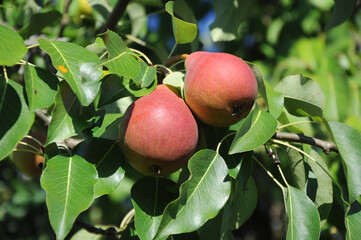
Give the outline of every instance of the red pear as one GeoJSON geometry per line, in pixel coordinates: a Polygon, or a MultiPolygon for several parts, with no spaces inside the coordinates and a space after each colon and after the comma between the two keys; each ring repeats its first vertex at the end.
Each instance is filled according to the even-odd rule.
{"type": "Polygon", "coordinates": [[[152,93],[142,97],[131,104],[126,111],[122,119],[120,129],[120,146],[128,162],[136,169],[143,174],[157,176],[170,174],[185,166],[194,152],[198,139],[198,130],[196,122],[190,110],[182,99],[173,92],[165,85],[158,85],[152,93]]]}
{"type": "Polygon", "coordinates": [[[241,59],[231,54],[223,53],[195,52],[188,56],[185,63],[186,71],[184,86],[185,99],[188,105],[196,116],[203,122],[209,125],[219,127],[225,127],[236,123],[246,116],[247,116],[251,109],[257,96],[257,81],[251,68],[241,59]]]}

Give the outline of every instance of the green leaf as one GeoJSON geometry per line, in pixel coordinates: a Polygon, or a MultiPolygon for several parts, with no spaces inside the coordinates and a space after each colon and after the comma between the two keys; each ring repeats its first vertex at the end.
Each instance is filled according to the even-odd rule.
{"type": "Polygon", "coordinates": [[[24,69],[25,87],[30,110],[34,110],[38,109],[45,108],[53,104],[57,89],[58,80],[56,76],[49,72],[43,69],[27,64],[26,64],[24,69]]]}
{"type": "Polygon", "coordinates": [[[318,209],[320,216],[320,220],[326,220],[331,210],[333,201],[333,191],[332,180],[326,164],[322,158],[315,150],[311,149],[310,154],[317,162],[317,163],[309,159],[305,164],[307,176],[307,180],[306,185],[305,192],[314,203],[318,209]]]}
{"type": "Polygon", "coordinates": [[[9,155],[16,145],[29,131],[34,121],[34,113],[29,110],[24,98],[23,93],[23,87],[19,84],[14,81],[10,80],[7,83],[4,78],[0,77],[0,160],[2,160],[8,155],[9,155]]]}
{"type": "Polygon", "coordinates": [[[133,186],[131,190],[131,196],[135,211],[135,225],[137,232],[142,240],[150,240],[154,238],[157,232],[159,226],[161,222],[163,212],[165,208],[170,202],[174,200],[178,197],[177,186],[174,182],[168,179],[159,177],[146,177],[137,181],[133,186]]]}
{"type": "Polygon", "coordinates": [[[260,146],[266,142],[272,137],[276,130],[277,126],[277,122],[268,112],[260,110],[257,105],[246,118],[242,123],[237,133],[229,151],[229,154],[240,153],[252,150],[260,146]]]}
{"type": "Polygon", "coordinates": [[[252,177],[249,177],[245,185],[242,184],[235,180],[232,180],[232,192],[229,200],[231,216],[230,217],[229,222],[231,230],[234,230],[240,228],[252,215],[257,205],[258,194],[257,187],[252,177]]]}
{"type": "Polygon", "coordinates": [[[304,190],[306,183],[305,167],[304,162],[305,160],[303,155],[302,155],[297,151],[291,148],[279,148],[278,150],[277,148],[278,155],[280,159],[280,165],[285,176],[289,184],[302,191],[304,190]]]}
{"type": "Polygon", "coordinates": [[[347,182],[349,195],[349,202],[355,201],[361,194],[361,166],[360,162],[361,150],[361,133],[345,124],[337,122],[328,122],[329,128],[332,134],[333,138],[340,153],[341,154],[343,166],[345,170],[345,174],[347,182]]]}
{"type": "Polygon", "coordinates": [[[169,204],[164,211],[163,217],[160,225],[158,231],[156,238],[164,238],[172,234],[191,232],[199,228],[208,220],[216,216],[220,210],[224,206],[230,195],[230,183],[227,179],[228,172],[227,167],[224,161],[218,153],[212,150],[207,149],[197,152],[189,161],[188,166],[190,173],[190,178],[180,186],[180,197],[169,204]]]}
{"type": "Polygon", "coordinates": [[[283,93],[285,106],[288,112],[296,116],[322,116],[322,111],[325,105],[326,98],[324,93],[320,85],[315,81],[300,74],[285,77],[276,87],[275,90],[279,92],[283,93]]]}
{"type": "Polygon", "coordinates": [[[48,41],[44,39],[39,39],[40,48],[46,52],[50,56],[54,66],[68,83],[73,91],[77,96],[83,106],[88,106],[95,98],[99,90],[101,82],[100,81],[102,74],[101,62],[97,55],[76,44],[67,42],[55,41],[48,41]]]}
{"type": "Polygon", "coordinates": [[[200,234],[200,239],[205,239],[234,240],[229,224],[229,219],[231,214],[229,205],[229,201],[228,201],[223,209],[222,208],[216,217],[209,220],[199,229],[198,230],[199,236],[200,234]]]}
{"type": "Polygon", "coordinates": [[[31,15],[30,22],[19,31],[19,33],[24,39],[28,39],[31,36],[35,34],[40,33],[43,28],[47,26],[53,26],[54,22],[61,19],[62,15],[59,11],[51,10],[46,12],[38,13],[31,15]]]}
{"type": "Polygon", "coordinates": [[[96,126],[92,128],[92,132],[94,137],[111,138],[117,138],[118,136],[119,129],[121,117],[124,115],[119,113],[115,113],[113,114],[107,114],[96,122],[96,126]]]}
{"type": "Polygon", "coordinates": [[[182,20],[178,18],[174,15],[174,1],[168,1],[165,6],[165,9],[172,17],[173,32],[176,43],[177,44],[183,44],[190,43],[196,38],[198,29],[196,24],[187,22],[182,20]]]}
{"type": "Polygon", "coordinates": [[[132,25],[130,34],[137,37],[141,39],[145,37],[148,31],[148,20],[145,16],[147,15],[144,5],[136,2],[130,2],[127,6],[127,13],[129,16],[131,25],[132,25]]]}
{"type": "Polygon", "coordinates": [[[132,95],[123,84],[123,77],[119,77],[118,75],[114,74],[110,74],[105,77],[101,89],[101,93],[98,105],[98,107],[101,107],[108,104],[112,103],[121,98],[125,97],[132,96],[132,95]]]}
{"type": "MultiPolygon", "coordinates": [[[[69,239],[72,240],[106,240],[109,238],[105,235],[103,235],[95,233],[90,232],[84,228],[79,230],[69,239]]],[[[120,231],[117,226],[107,225],[96,225],[93,227],[99,228],[105,231],[109,231],[112,229],[116,231],[120,231]]]]}
{"type": "Polygon", "coordinates": [[[119,146],[117,142],[111,140],[99,138],[93,138],[88,142],[81,142],[73,151],[73,153],[79,155],[87,161],[95,165],[96,169],[98,173],[98,179],[94,187],[94,193],[96,198],[103,195],[112,193],[118,186],[124,177],[124,160],[122,157],[122,153],[119,146]]]}
{"type": "Polygon", "coordinates": [[[334,9],[331,18],[327,24],[326,25],[326,31],[327,31],[336,26],[341,24],[349,18],[350,18],[356,7],[357,0],[346,0],[348,1],[340,0],[334,0],[335,2],[334,9]]]}
{"type": "Polygon", "coordinates": [[[250,66],[254,73],[257,80],[258,87],[259,91],[261,94],[267,105],[269,113],[276,119],[279,117],[283,109],[284,103],[284,99],[283,94],[277,92],[272,88],[268,82],[263,79],[262,74],[259,68],[254,64],[248,62],[249,67],[250,66]]]}
{"type": "Polygon", "coordinates": [[[124,77],[124,81],[122,83],[126,90],[136,97],[141,97],[150,93],[156,88],[158,82],[154,81],[153,84],[146,88],[139,87],[135,81],[131,79],[125,78],[124,77]]]}
{"type": "Polygon", "coordinates": [[[0,66],[2,65],[9,66],[13,66],[23,58],[27,51],[27,48],[22,38],[18,33],[11,29],[5,26],[0,24],[0,66]]]}
{"type": "Polygon", "coordinates": [[[320,218],[316,207],[313,203],[304,193],[297,189],[291,186],[287,186],[289,187],[284,191],[286,202],[286,207],[288,219],[288,224],[286,240],[309,239],[319,239],[320,233],[320,218]]]}
{"type": "Polygon", "coordinates": [[[252,12],[254,2],[251,0],[214,0],[214,7],[216,14],[216,18],[212,25],[210,26],[212,39],[216,42],[221,41],[230,41],[235,40],[238,36],[239,28],[243,21],[245,21],[252,12]]]}
{"type": "MultiPolygon", "coordinates": [[[[283,125],[285,125],[291,123],[291,121],[287,115],[286,110],[284,110],[284,112],[283,110],[277,120],[283,125]]],[[[303,133],[303,130],[297,126],[295,125],[290,125],[285,128],[289,130],[289,131],[294,133],[301,134],[303,133]]]]}
{"type": "Polygon", "coordinates": [[[345,220],[346,232],[346,240],[355,240],[359,238],[361,234],[361,227],[360,229],[361,223],[361,205],[358,201],[354,201],[350,206],[346,214],[345,220]]]}
{"type": "Polygon", "coordinates": [[[229,136],[224,140],[223,141],[219,150],[220,155],[222,156],[225,161],[227,165],[229,174],[232,178],[237,180],[244,186],[246,186],[247,181],[251,174],[252,170],[252,161],[253,151],[244,152],[244,153],[231,154],[231,155],[228,153],[231,145],[234,139],[234,134],[233,136],[229,136]]]}
{"type": "Polygon", "coordinates": [[[267,29],[267,31],[266,38],[269,43],[273,45],[277,44],[278,40],[279,40],[280,34],[286,22],[282,16],[275,19],[273,19],[267,29]]]}
{"type": "Polygon", "coordinates": [[[96,54],[100,57],[102,55],[106,52],[106,48],[103,39],[99,37],[97,37],[93,43],[87,46],[86,47],[87,50],[96,54]]]}
{"type": "Polygon", "coordinates": [[[81,157],[76,155],[71,157],[61,156],[59,155],[49,160],[40,180],[42,188],[46,191],[46,203],[48,208],[50,223],[56,234],[58,239],[64,239],[71,229],[78,215],[89,207],[93,201],[94,195],[94,186],[97,179],[97,175],[95,167],[91,164],[87,162],[81,157]]]}
{"type": "Polygon", "coordinates": [[[165,84],[171,86],[172,86],[178,89],[181,94],[182,98],[184,96],[183,92],[184,86],[184,80],[185,74],[181,72],[173,72],[169,74],[163,79],[163,84],[165,84]]]}
{"type": "Polygon", "coordinates": [[[109,59],[103,62],[103,65],[107,66],[111,72],[127,78],[136,78],[140,71],[140,64],[127,48],[124,43],[124,42],[120,36],[114,32],[108,31],[101,35],[107,49],[108,53],[109,59]]]}
{"type": "Polygon", "coordinates": [[[142,88],[146,88],[150,86],[156,79],[156,70],[153,66],[149,66],[145,63],[144,62],[140,62],[140,67],[141,65],[140,71],[137,77],[135,79],[134,77],[134,82],[138,83],[141,87],[142,88]]]}
{"type": "Polygon", "coordinates": [[[85,107],[82,106],[75,95],[71,90],[68,84],[64,81],[62,81],[59,86],[58,92],[55,96],[55,105],[53,110],[51,114],[51,121],[49,125],[48,132],[47,144],[55,141],[59,141],[75,135],[84,129],[92,125],[91,118],[93,115],[91,111],[93,106],[85,107]]]}

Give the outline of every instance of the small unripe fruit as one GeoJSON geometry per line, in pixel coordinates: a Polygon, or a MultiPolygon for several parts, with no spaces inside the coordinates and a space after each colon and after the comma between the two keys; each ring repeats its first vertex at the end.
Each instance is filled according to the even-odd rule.
{"type": "MultiPolygon", "coordinates": [[[[44,162],[44,157],[31,152],[21,151],[26,150],[36,151],[32,148],[19,143],[16,147],[17,150],[12,153],[12,159],[18,169],[26,176],[32,178],[37,178],[41,176],[42,170],[42,165],[44,162]]],[[[45,143],[46,137],[45,133],[37,131],[29,134],[29,135],[35,138],[42,143],[45,143]]],[[[41,147],[38,143],[31,139],[26,137],[20,141],[26,143],[35,147],[41,151],[41,147]]]]}
{"type": "Polygon", "coordinates": [[[128,162],[136,169],[143,174],[156,176],[163,175],[167,175],[176,171],[186,165],[189,159],[195,151],[198,139],[198,130],[196,122],[191,112],[183,100],[173,92],[165,85],[158,85],[152,93],[142,97],[131,104],[126,111],[122,119],[120,129],[120,146],[128,162]]]}
{"type": "Polygon", "coordinates": [[[203,122],[209,125],[219,127],[225,127],[236,123],[246,116],[247,116],[251,109],[257,96],[257,81],[251,68],[241,59],[231,54],[223,53],[195,52],[188,56],[185,63],[186,71],[184,86],[185,99],[188,105],[196,116],[203,122]]]}

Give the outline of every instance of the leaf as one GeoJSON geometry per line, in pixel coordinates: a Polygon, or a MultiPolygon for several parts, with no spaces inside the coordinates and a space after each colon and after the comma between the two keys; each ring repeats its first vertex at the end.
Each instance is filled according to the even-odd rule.
{"type": "Polygon", "coordinates": [[[199,239],[210,239],[229,240],[233,240],[234,238],[230,229],[229,224],[229,219],[231,214],[229,205],[229,201],[228,201],[223,209],[221,209],[219,213],[216,217],[209,220],[199,229],[198,230],[200,237],[199,239]]]}
{"type": "Polygon", "coordinates": [[[149,66],[145,63],[144,62],[140,62],[140,67],[141,65],[140,71],[137,77],[135,79],[134,77],[134,82],[138,83],[141,87],[142,88],[146,88],[150,86],[156,79],[156,70],[153,66],[149,66]]]}
{"type": "Polygon", "coordinates": [[[141,240],[151,239],[150,240],[154,238],[157,232],[159,226],[161,222],[163,212],[165,208],[170,202],[174,200],[178,197],[177,186],[174,182],[168,179],[159,177],[144,177],[136,182],[133,186],[131,190],[131,196],[135,211],[135,226],[141,240]]]}
{"type": "Polygon", "coordinates": [[[305,160],[303,155],[302,155],[297,151],[291,148],[279,148],[278,150],[277,148],[278,155],[280,159],[280,165],[289,184],[302,191],[304,191],[304,190],[306,183],[305,167],[304,162],[305,160]]]}
{"type": "Polygon", "coordinates": [[[115,137],[117,139],[118,135],[121,117],[124,115],[119,113],[115,113],[113,114],[107,114],[97,122],[95,127],[92,128],[92,131],[93,137],[97,137],[108,138],[110,139],[115,137]]]}
{"type": "Polygon", "coordinates": [[[120,36],[114,32],[108,31],[101,35],[107,49],[109,57],[109,59],[103,62],[103,65],[107,66],[111,72],[116,74],[120,76],[123,76],[127,78],[136,78],[140,71],[140,64],[130,52],[125,45],[124,42],[120,36]]]}
{"type": "Polygon", "coordinates": [[[132,25],[130,34],[137,37],[141,39],[145,37],[148,31],[148,19],[143,17],[148,13],[146,13],[145,6],[139,3],[133,2],[131,2],[131,3],[127,5],[127,12],[129,16],[131,25],[132,25]]]}
{"type": "Polygon", "coordinates": [[[235,180],[232,180],[232,192],[229,200],[231,216],[230,217],[229,222],[231,230],[234,230],[240,228],[252,215],[257,205],[257,201],[258,197],[257,187],[252,177],[249,177],[245,185],[235,180]]]}
{"type": "Polygon", "coordinates": [[[315,150],[311,149],[310,154],[317,162],[317,163],[309,159],[305,164],[307,176],[307,180],[306,185],[305,192],[314,203],[318,209],[320,216],[320,220],[326,220],[331,210],[333,201],[333,191],[332,180],[329,174],[330,174],[328,170],[327,166],[322,158],[315,150]]]}
{"type": "Polygon", "coordinates": [[[285,106],[288,112],[296,116],[322,116],[322,111],[325,105],[326,98],[324,93],[320,85],[315,81],[307,77],[305,77],[301,74],[295,75],[284,77],[281,82],[276,86],[275,90],[279,92],[283,93],[285,106]]]}
{"type": "MultiPolygon", "coordinates": [[[[90,232],[84,228],[79,230],[69,239],[72,240],[107,240],[107,237],[108,236],[95,233],[90,232]]],[[[96,228],[99,228],[105,231],[107,230],[111,231],[109,230],[113,229],[117,231],[120,231],[117,226],[101,225],[95,225],[96,228]]]]}
{"type": "Polygon", "coordinates": [[[361,205],[358,201],[354,201],[350,206],[346,214],[345,220],[346,232],[346,240],[355,240],[359,238],[361,234],[361,227],[360,229],[361,221],[361,205]]]}
{"type": "Polygon", "coordinates": [[[34,121],[34,113],[29,110],[24,98],[23,93],[23,87],[19,84],[14,81],[10,80],[6,81],[4,78],[0,77],[0,160],[2,160],[11,153],[17,144],[29,131],[34,121]]]}
{"type": "Polygon", "coordinates": [[[347,183],[349,195],[349,202],[354,202],[361,194],[361,166],[360,162],[361,150],[361,133],[345,124],[337,122],[328,122],[329,128],[331,132],[336,145],[337,146],[343,161],[342,161],[345,172],[347,183]]]}
{"type": "MultiPolygon", "coordinates": [[[[291,121],[288,117],[285,109],[280,115],[277,120],[283,125],[285,125],[291,123],[291,121]]],[[[303,130],[300,128],[294,125],[290,125],[285,128],[289,130],[289,131],[294,133],[301,134],[303,133],[303,130]]]]}
{"type": "Polygon", "coordinates": [[[277,43],[279,40],[280,34],[286,22],[283,17],[279,17],[277,18],[272,20],[272,21],[268,27],[267,30],[266,38],[269,43],[273,45],[277,44],[277,43]]]}
{"type": "Polygon", "coordinates": [[[114,74],[109,74],[111,75],[107,75],[104,79],[104,81],[101,87],[101,92],[98,107],[101,107],[108,104],[112,103],[121,98],[129,96],[133,96],[132,95],[123,84],[123,77],[119,77],[118,75],[114,74]]]}
{"type": "Polygon", "coordinates": [[[220,210],[224,206],[230,195],[230,183],[227,179],[228,172],[227,167],[220,155],[216,152],[209,149],[198,151],[189,161],[188,166],[190,173],[190,178],[180,186],[180,197],[169,204],[164,211],[163,217],[157,233],[156,238],[163,238],[172,234],[191,232],[199,228],[208,220],[216,216],[220,210]]]}
{"type": "Polygon", "coordinates": [[[246,118],[243,122],[238,131],[233,142],[229,151],[229,155],[230,154],[240,153],[252,150],[262,145],[272,137],[276,130],[277,126],[277,122],[268,112],[260,110],[257,105],[246,118]]]}
{"type": "Polygon", "coordinates": [[[230,176],[238,181],[245,187],[248,180],[251,174],[252,170],[252,161],[253,151],[243,152],[245,153],[231,154],[233,155],[228,154],[231,145],[234,139],[234,136],[229,136],[224,140],[223,141],[219,150],[220,155],[222,156],[226,163],[228,168],[228,172],[230,176]]]}
{"type": "Polygon", "coordinates": [[[18,62],[23,58],[27,51],[27,48],[22,38],[18,33],[11,29],[5,26],[0,24],[0,47],[1,45],[0,52],[0,65],[11,66],[15,65],[18,62]]]}
{"type": "Polygon", "coordinates": [[[89,207],[93,201],[94,193],[94,188],[97,178],[97,174],[94,166],[79,156],[75,155],[71,157],[62,156],[58,155],[47,162],[47,166],[44,171],[40,180],[42,188],[46,191],[46,203],[48,208],[50,223],[56,234],[58,239],[64,239],[71,229],[78,215],[89,207]]]}
{"type": "Polygon", "coordinates": [[[211,36],[214,42],[225,41],[230,41],[235,40],[238,36],[238,30],[243,21],[245,21],[250,14],[252,13],[253,5],[254,4],[252,0],[214,0],[214,7],[216,14],[216,18],[210,27],[211,31],[211,36]]]}
{"type": "Polygon", "coordinates": [[[38,13],[31,15],[30,22],[19,31],[19,33],[24,39],[28,39],[31,36],[35,34],[40,33],[43,28],[47,26],[53,26],[54,22],[60,19],[61,19],[62,15],[59,11],[51,10],[46,12],[38,13]]]}
{"type": "Polygon", "coordinates": [[[196,38],[198,29],[196,24],[187,22],[182,20],[178,18],[174,15],[174,1],[168,1],[165,6],[165,10],[172,16],[172,20],[173,32],[176,43],[177,44],[183,44],[190,43],[196,38]]]}
{"type": "Polygon", "coordinates": [[[277,92],[270,86],[268,82],[263,80],[262,74],[259,68],[254,64],[248,62],[248,64],[251,68],[254,73],[257,80],[258,88],[261,94],[267,105],[269,113],[276,119],[279,117],[283,109],[284,103],[284,99],[283,94],[277,92]]]}
{"type": "Polygon", "coordinates": [[[316,207],[313,203],[304,193],[297,189],[291,186],[288,186],[287,190],[284,190],[285,197],[286,201],[286,207],[288,219],[288,224],[286,240],[301,239],[318,239],[320,235],[320,218],[316,207]]]}
{"type": "Polygon", "coordinates": [[[156,88],[157,84],[156,80],[155,82],[154,80],[153,84],[146,88],[138,87],[136,82],[135,81],[131,79],[125,78],[123,82],[122,83],[123,85],[127,90],[129,92],[136,97],[141,97],[150,93],[156,88]]]}
{"type": "Polygon", "coordinates": [[[26,64],[24,68],[25,87],[30,110],[34,110],[38,109],[45,108],[53,104],[57,89],[58,80],[56,76],[49,72],[43,69],[27,64],[26,64]]]}
{"type": "Polygon", "coordinates": [[[169,74],[163,79],[163,84],[165,84],[171,86],[172,86],[178,89],[181,94],[182,98],[184,96],[183,92],[184,86],[184,80],[185,74],[181,72],[173,72],[169,74]]]}
{"type": "Polygon", "coordinates": [[[93,106],[92,105],[86,108],[82,106],[72,91],[67,83],[64,81],[59,84],[59,89],[55,97],[55,105],[53,110],[51,114],[51,121],[49,125],[48,132],[47,144],[55,141],[59,141],[75,135],[84,129],[92,125],[91,119],[90,119],[93,115],[91,111],[93,106]]]}
{"type": "Polygon", "coordinates": [[[327,31],[336,26],[341,24],[349,18],[350,18],[356,7],[357,0],[350,0],[346,1],[340,0],[334,0],[335,2],[334,9],[331,17],[326,26],[325,30],[327,31]]]}
{"type": "Polygon", "coordinates": [[[76,95],[83,106],[88,106],[95,98],[99,90],[101,82],[100,81],[102,74],[101,62],[97,55],[76,44],[67,42],[55,41],[48,41],[44,39],[39,39],[38,41],[41,49],[47,53],[50,57],[54,66],[68,83],[73,91],[76,95]]]}
{"type": "Polygon", "coordinates": [[[97,37],[93,43],[87,46],[86,47],[87,50],[96,54],[100,57],[102,55],[106,52],[106,48],[103,39],[99,37],[97,37]]]}
{"type": "Polygon", "coordinates": [[[119,146],[117,142],[111,140],[99,138],[93,138],[88,142],[81,142],[73,151],[73,153],[78,155],[87,161],[95,165],[96,169],[98,173],[98,179],[94,187],[94,197],[96,198],[103,195],[112,193],[118,186],[123,179],[125,174],[124,167],[124,160],[122,157],[122,153],[119,146]]]}

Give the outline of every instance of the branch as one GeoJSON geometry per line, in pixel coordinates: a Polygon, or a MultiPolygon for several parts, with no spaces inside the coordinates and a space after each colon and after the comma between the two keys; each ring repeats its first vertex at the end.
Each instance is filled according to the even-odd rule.
{"type": "Polygon", "coordinates": [[[67,26],[69,22],[69,16],[68,14],[70,5],[72,1],[73,0],[68,0],[65,4],[64,12],[63,17],[61,21],[61,25],[58,33],[57,38],[61,38],[65,29],[66,25],[67,26]]]}
{"type": "Polygon", "coordinates": [[[100,31],[100,33],[103,33],[109,29],[110,30],[114,30],[119,20],[122,16],[123,15],[130,0],[118,0],[118,1],[113,10],[108,17],[106,24],[103,27],[100,31]]]}
{"type": "Polygon", "coordinates": [[[36,110],[34,111],[36,120],[43,126],[46,128],[49,126],[50,122],[50,118],[41,110],[36,110]]]}
{"type": "Polygon", "coordinates": [[[303,134],[290,133],[286,132],[276,132],[272,137],[272,139],[284,140],[290,142],[296,142],[308,144],[314,146],[321,148],[324,152],[324,153],[329,154],[331,151],[338,152],[338,149],[334,142],[329,142],[319,139],[303,135],[303,134]]]}
{"type": "Polygon", "coordinates": [[[110,227],[106,229],[99,228],[91,225],[82,221],[77,219],[75,222],[75,224],[82,228],[83,228],[89,232],[96,234],[98,234],[113,237],[117,239],[118,239],[117,236],[118,236],[122,233],[120,232],[118,232],[114,227],[110,227]]]}

